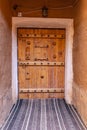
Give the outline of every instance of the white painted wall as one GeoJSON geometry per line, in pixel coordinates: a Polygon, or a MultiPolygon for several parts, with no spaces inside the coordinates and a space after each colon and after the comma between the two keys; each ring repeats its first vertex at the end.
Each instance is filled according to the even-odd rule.
{"type": "Polygon", "coordinates": [[[18,72],[17,67],[17,28],[20,27],[26,27],[30,28],[28,27],[43,28],[65,28],[66,30],[66,41],[65,58],[65,99],[67,103],[71,104],[72,100],[72,91],[73,75],[72,57],[73,41],[74,28],[73,25],[73,19],[67,19],[51,18],[34,18],[18,17],[13,17],[12,20],[12,88],[13,102],[15,103],[17,101],[18,97],[18,77],[17,70],[18,72]]]}

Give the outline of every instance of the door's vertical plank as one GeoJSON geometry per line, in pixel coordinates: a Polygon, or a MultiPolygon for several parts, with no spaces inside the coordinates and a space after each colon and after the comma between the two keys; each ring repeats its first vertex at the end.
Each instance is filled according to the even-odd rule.
{"type": "Polygon", "coordinates": [[[33,61],[33,40],[30,38],[26,38],[26,51],[25,52],[29,58],[25,59],[28,61],[33,61]]]}
{"type": "Polygon", "coordinates": [[[25,86],[25,66],[20,66],[18,67],[19,75],[18,74],[19,78],[18,77],[19,81],[19,91],[21,88],[25,88],[26,84],[25,86]]]}
{"type": "Polygon", "coordinates": [[[59,87],[57,85],[57,67],[56,66],[52,68],[54,69],[53,72],[54,72],[53,75],[54,75],[53,78],[53,87],[55,88],[59,87]]]}
{"type": "Polygon", "coordinates": [[[20,61],[24,61],[25,59],[25,51],[26,46],[25,42],[26,44],[26,39],[24,38],[18,38],[18,58],[20,61]]]}
{"type": "Polygon", "coordinates": [[[42,83],[42,88],[47,88],[48,86],[48,72],[47,67],[43,67],[42,70],[42,72],[41,75],[42,73],[41,77],[42,81],[41,79],[42,83]]]}
{"type": "Polygon", "coordinates": [[[31,76],[30,67],[26,66],[25,76],[25,80],[26,84],[25,88],[28,88],[26,89],[30,88],[31,84],[31,76]]]}
{"type": "Polygon", "coordinates": [[[63,39],[58,39],[58,60],[59,62],[63,62],[65,59],[65,44],[64,46],[65,40],[63,39]]]}
{"type": "Polygon", "coordinates": [[[35,88],[36,86],[36,77],[35,79],[36,75],[36,67],[31,66],[30,68],[31,74],[31,88],[35,88]]]}
{"type": "Polygon", "coordinates": [[[57,83],[58,81],[58,87],[63,88],[64,86],[64,67],[58,67],[57,74],[58,72],[58,78],[57,83]]]}
{"type": "Polygon", "coordinates": [[[57,78],[57,82],[59,89],[60,87],[60,67],[58,67],[57,70],[57,76],[58,74],[57,78]]]}
{"type": "Polygon", "coordinates": [[[36,69],[36,88],[41,88],[41,67],[37,66],[36,69]]]}

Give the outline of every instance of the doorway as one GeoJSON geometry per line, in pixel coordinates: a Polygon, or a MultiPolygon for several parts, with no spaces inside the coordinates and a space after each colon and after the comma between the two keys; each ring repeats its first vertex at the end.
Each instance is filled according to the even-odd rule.
{"type": "Polygon", "coordinates": [[[17,70],[18,72],[17,56],[17,28],[21,27],[34,28],[65,28],[66,30],[66,40],[65,57],[65,96],[64,94],[66,102],[70,104],[72,103],[72,94],[73,78],[73,68],[72,57],[73,41],[74,28],[73,25],[73,19],[54,18],[33,18],[19,17],[21,18],[17,17],[13,17],[12,20],[12,91],[13,103],[17,103],[16,102],[18,98],[18,74],[17,70]]]}
{"type": "Polygon", "coordinates": [[[19,98],[23,98],[21,99],[28,98],[64,98],[64,79],[65,72],[64,74],[65,66],[65,29],[46,29],[24,28],[18,28],[18,71],[18,78],[19,94],[19,98]]]}

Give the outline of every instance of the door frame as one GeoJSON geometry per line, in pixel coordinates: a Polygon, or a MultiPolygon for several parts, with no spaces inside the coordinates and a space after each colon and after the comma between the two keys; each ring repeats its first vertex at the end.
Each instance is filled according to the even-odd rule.
{"type": "Polygon", "coordinates": [[[16,102],[18,98],[18,71],[17,54],[17,28],[21,27],[40,28],[65,28],[66,30],[66,35],[65,52],[65,88],[64,86],[65,90],[65,99],[67,103],[71,104],[72,102],[72,93],[73,77],[73,60],[72,56],[73,48],[73,38],[74,32],[73,19],[54,18],[36,18],[20,17],[12,17],[12,93],[13,103],[17,103],[16,102]]]}

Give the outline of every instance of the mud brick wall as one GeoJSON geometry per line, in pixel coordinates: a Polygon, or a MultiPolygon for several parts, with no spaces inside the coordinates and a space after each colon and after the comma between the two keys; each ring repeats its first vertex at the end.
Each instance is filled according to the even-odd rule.
{"type": "Polygon", "coordinates": [[[9,0],[0,0],[0,126],[2,125],[8,114],[12,106],[12,97],[11,92],[12,94],[11,85],[11,13],[9,5],[9,0]]]}
{"type": "Polygon", "coordinates": [[[73,58],[73,63],[74,67],[73,68],[74,72],[74,76],[73,91],[73,103],[80,114],[86,125],[87,125],[87,0],[79,0],[78,4],[74,7],[74,14],[73,12],[74,17],[74,21],[75,25],[74,23],[75,31],[74,40],[73,55],[74,55],[73,58]]]}
{"type": "Polygon", "coordinates": [[[73,103],[74,105],[81,117],[86,126],[87,126],[87,89],[82,88],[78,86],[78,85],[74,83],[73,86],[73,103]]]}

